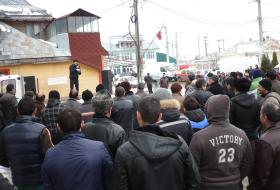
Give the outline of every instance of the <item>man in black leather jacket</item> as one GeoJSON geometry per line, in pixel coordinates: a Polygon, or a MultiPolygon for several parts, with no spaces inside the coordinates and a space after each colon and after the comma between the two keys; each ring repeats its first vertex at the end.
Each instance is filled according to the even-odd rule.
{"type": "Polygon", "coordinates": [[[118,190],[122,189],[137,190],[182,190],[199,189],[200,178],[197,167],[189,150],[188,147],[181,137],[161,130],[159,126],[155,124],[161,117],[160,103],[159,100],[153,97],[147,96],[140,100],[137,116],[138,122],[141,127],[130,132],[129,141],[122,145],[117,151],[114,163],[113,185],[113,189],[118,190]]]}
{"type": "Polygon", "coordinates": [[[111,116],[112,120],[123,128],[127,134],[127,136],[132,129],[133,129],[134,113],[134,109],[132,100],[127,99],[125,96],[125,90],[123,87],[119,86],[120,87],[117,87],[115,91],[115,95],[114,102],[113,101],[111,116]]]}
{"type": "Polygon", "coordinates": [[[123,144],[127,140],[127,136],[123,128],[119,125],[115,123],[110,119],[113,101],[109,93],[97,93],[93,98],[92,102],[93,112],[94,110],[95,114],[93,117],[91,122],[86,123],[85,127],[81,130],[85,134],[86,138],[98,141],[102,141],[106,147],[113,159],[115,155],[118,147],[123,144]]]}

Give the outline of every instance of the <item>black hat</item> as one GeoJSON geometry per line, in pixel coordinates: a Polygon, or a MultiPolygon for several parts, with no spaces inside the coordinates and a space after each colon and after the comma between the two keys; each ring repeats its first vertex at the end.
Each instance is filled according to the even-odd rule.
{"type": "Polygon", "coordinates": [[[269,79],[263,79],[259,82],[259,86],[260,85],[265,89],[268,91],[271,91],[272,85],[271,80],[269,79]]]}
{"type": "Polygon", "coordinates": [[[275,80],[276,78],[276,71],[274,70],[269,71],[266,75],[266,77],[270,79],[271,80],[275,80]]]}

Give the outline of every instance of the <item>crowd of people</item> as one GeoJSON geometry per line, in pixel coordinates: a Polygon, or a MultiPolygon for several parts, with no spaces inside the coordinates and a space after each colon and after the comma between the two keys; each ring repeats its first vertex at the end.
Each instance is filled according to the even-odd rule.
{"type": "Polygon", "coordinates": [[[215,75],[209,72],[208,77],[189,75],[185,87],[177,82],[168,85],[168,81],[162,80],[159,89],[152,89],[152,79],[148,74],[144,81],[149,84],[139,83],[137,93],[132,93],[130,83],[125,81],[118,84],[113,95],[101,84],[97,86],[95,94],[89,90],[82,91],[82,104],[79,99],[78,91],[72,88],[69,94],[69,99],[65,102],[61,102],[59,91],[55,90],[50,91],[46,103],[44,94],[38,94],[28,91],[18,103],[15,97],[13,84],[7,85],[7,92],[0,97],[0,117],[1,121],[0,146],[0,165],[11,168],[13,186],[0,174],[0,189],[37,190],[67,190],[71,189],[92,190],[159,190],[170,189],[183,190],[187,189],[218,190],[239,190],[243,189],[270,190],[280,190],[280,166],[279,162],[280,134],[280,81],[277,80],[275,70],[263,74],[258,67],[245,73],[233,72],[228,75],[221,73],[215,75]],[[149,92],[143,91],[146,84],[149,92]],[[185,94],[181,94],[183,88],[185,88],[185,94]]]}

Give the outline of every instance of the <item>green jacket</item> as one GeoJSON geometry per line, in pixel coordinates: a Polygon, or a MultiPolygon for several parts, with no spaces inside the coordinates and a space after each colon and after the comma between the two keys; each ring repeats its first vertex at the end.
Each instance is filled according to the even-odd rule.
{"type": "Polygon", "coordinates": [[[253,91],[257,89],[260,81],[262,80],[262,77],[260,77],[253,79],[253,80],[251,84],[250,90],[248,91],[253,91]]]}

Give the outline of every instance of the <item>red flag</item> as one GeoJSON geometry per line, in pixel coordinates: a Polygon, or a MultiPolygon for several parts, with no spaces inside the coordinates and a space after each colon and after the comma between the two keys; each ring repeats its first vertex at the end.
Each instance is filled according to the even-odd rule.
{"type": "Polygon", "coordinates": [[[159,31],[156,35],[156,36],[160,41],[162,38],[161,31],[159,31]]]}

